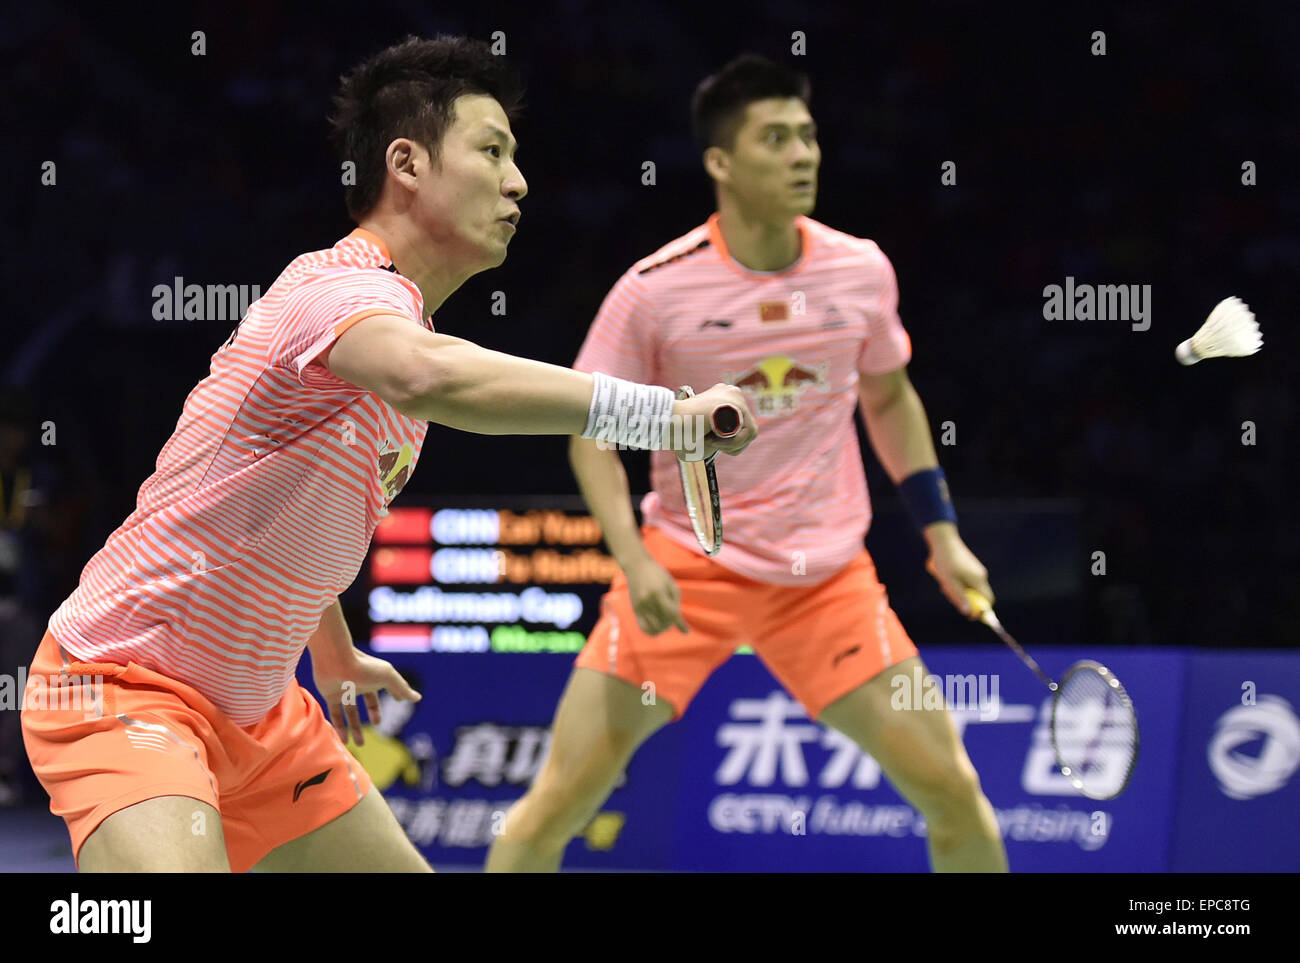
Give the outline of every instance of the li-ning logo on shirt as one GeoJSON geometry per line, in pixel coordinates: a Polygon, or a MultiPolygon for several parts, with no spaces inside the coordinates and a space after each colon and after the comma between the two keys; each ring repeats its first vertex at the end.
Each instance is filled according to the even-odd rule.
{"type": "Polygon", "coordinates": [[[787,415],[797,409],[799,395],[811,387],[825,392],[829,387],[826,372],[827,364],[805,365],[785,355],[766,357],[754,367],[735,375],[728,375],[726,379],[756,399],[756,414],[769,416],[787,415]]]}
{"type": "Polygon", "coordinates": [[[711,327],[729,328],[735,323],[731,320],[707,319],[700,323],[699,328],[701,330],[711,327]]]}
{"type": "Polygon", "coordinates": [[[821,323],[822,329],[829,329],[838,328],[846,326],[847,321],[841,317],[835,306],[832,305],[828,307],[821,323]]]}
{"type": "Polygon", "coordinates": [[[390,439],[385,442],[378,459],[378,473],[385,490],[386,500],[391,501],[403,488],[409,477],[414,465],[414,449],[410,443],[404,443],[400,448],[390,439]]]}

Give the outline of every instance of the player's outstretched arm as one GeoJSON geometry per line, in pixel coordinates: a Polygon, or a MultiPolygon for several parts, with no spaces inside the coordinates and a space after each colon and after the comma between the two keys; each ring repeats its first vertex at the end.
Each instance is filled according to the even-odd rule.
{"type": "Polygon", "coordinates": [[[398,316],[378,315],[360,321],[340,336],[323,362],[337,377],[373,392],[405,415],[473,432],[487,434],[580,434],[586,426],[593,376],[568,369],[492,351],[456,337],[429,332],[398,316]]]}
{"type": "MultiPolygon", "coordinates": [[[[582,434],[588,425],[593,403],[593,375],[489,350],[462,339],[427,331],[396,315],[377,315],[361,320],[342,334],[322,361],[335,376],[374,393],[406,415],[473,432],[487,434],[582,434]]],[[[757,432],[741,391],[731,386],[716,386],[691,398],[671,402],[670,415],[684,419],[700,419],[706,424],[717,405],[730,404],[742,412],[742,430],[726,441],[702,433],[664,432],[664,447],[704,440],[706,454],[714,448],[734,454],[744,450],[757,432]]]]}

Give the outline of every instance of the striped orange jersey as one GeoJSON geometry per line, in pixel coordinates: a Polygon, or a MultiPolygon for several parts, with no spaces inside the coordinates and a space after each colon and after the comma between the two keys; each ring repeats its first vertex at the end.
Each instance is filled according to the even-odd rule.
{"type": "Polygon", "coordinates": [[[349,326],[376,313],[399,315],[432,331],[418,287],[397,273],[380,238],[358,229],[331,248],[298,256],[248,312],[231,337],[211,358],[210,373],[191,391],[172,435],[157,458],[156,470],[140,487],[135,510],[87,563],[75,592],[53,614],[48,629],[78,661],[134,662],[196,688],[241,727],[256,723],[279,701],[323,612],[356,577],[379,519],[415,468],[428,423],[404,416],[375,395],[333,376],[320,357],[349,326]]]}
{"type": "MultiPolygon", "coordinates": [[[[715,213],[707,222],[633,265],[611,289],[595,318],[574,367],[672,388],[688,384],[699,390],[721,381],[741,386],[759,422],[760,434],[740,457],[720,456],[716,464],[724,519],[724,545],[716,561],[745,576],[774,584],[810,584],[838,572],[860,552],[870,520],[870,505],[853,416],[860,373],[883,374],[907,365],[912,347],[897,312],[898,292],[893,266],[874,242],[845,234],[804,216],[797,219],[802,254],[794,264],[778,272],[756,272],[739,265],[727,252],[715,213]]],[[[684,545],[697,546],[687,515],[674,455],[658,451],[652,455],[651,488],[642,505],[644,520],[684,545]]]]}

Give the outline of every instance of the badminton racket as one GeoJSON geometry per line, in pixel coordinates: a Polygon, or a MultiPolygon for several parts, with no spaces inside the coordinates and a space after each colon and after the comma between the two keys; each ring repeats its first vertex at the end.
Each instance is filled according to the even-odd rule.
{"type": "MultiPolygon", "coordinates": [[[[711,557],[721,550],[723,535],[722,516],[716,474],[714,465],[715,452],[700,460],[678,460],[687,512],[693,529],[704,552],[711,557]]],[[[710,427],[713,434],[722,439],[734,437],[741,429],[741,414],[733,405],[720,405],[710,415],[710,427]]],[[[691,387],[683,386],[677,390],[677,400],[693,397],[695,393],[691,387]]]]}
{"type": "Polygon", "coordinates": [[[1091,660],[1078,661],[1068,669],[1059,683],[1050,678],[1005,629],[987,599],[978,591],[969,588],[964,591],[972,609],[972,616],[993,630],[1053,693],[1050,714],[1050,737],[1057,765],[1061,772],[1082,795],[1095,800],[1108,800],[1119,796],[1128,785],[1134,772],[1140,743],[1137,716],[1132,700],[1116,676],[1106,666],[1091,660]]]}

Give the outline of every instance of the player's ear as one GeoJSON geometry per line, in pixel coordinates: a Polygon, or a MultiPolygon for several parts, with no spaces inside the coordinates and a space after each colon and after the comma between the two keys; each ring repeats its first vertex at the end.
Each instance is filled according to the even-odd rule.
{"type": "Polygon", "coordinates": [[[725,183],[729,178],[730,157],[728,153],[718,146],[711,146],[704,151],[703,160],[706,171],[713,180],[725,183]]]}
{"type": "Polygon", "coordinates": [[[407,138],[397,138],[389,144],[385,155],[387,169],[402,185],[414,190],[417,161],[423,149],[413,141],[407,138]]]}

